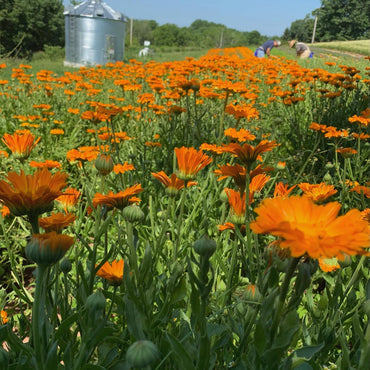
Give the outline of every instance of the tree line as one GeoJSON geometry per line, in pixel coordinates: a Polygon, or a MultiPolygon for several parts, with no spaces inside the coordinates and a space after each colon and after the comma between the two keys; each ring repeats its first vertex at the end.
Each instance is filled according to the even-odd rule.
{"type": "MultiPolygon", "coordinates": [[[[159,25],[155,20],[132,20],[128,20],[126,30],[126,46],[142,46],[145,40],[149,41],[156,47],[197,47],[201,48],[232,47],[251,45],[259,45],[267,39],[277,37],[286,40],[294,38],[306,42],[311,42],[315,21],[316,23],[315,41],[323,41],[366,39],[370,39],[370,0],[321,0],[321,6],[303,19],[297,20],[291,23],[290,27],[286,28],[283,35],[262,35],[257,30],[243,32],[215,23],[199,19],[195,20],[189,27],[179,27],[174,24],[159,25]]],[[[31,57],[34,52],[44,50],[46,46],[57,46],[64,47],[65,32],[64,27],[63,0],[0,0],[0,56],[31,57]]],[[[76,4],[75,0],[70,4],[76,4]]]]}

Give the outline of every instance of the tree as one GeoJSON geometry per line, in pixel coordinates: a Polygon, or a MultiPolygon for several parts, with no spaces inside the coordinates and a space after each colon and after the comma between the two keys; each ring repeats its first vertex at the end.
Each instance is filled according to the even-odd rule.
{"type": "Polygon", "coordinates": [[[64,18],[63,14],[64,8],[62,0],[0,0],[0,54],[6,54],[11,53],[22,57],[31,56],[33,52],[43,50],[44,45],[55,46],[64,46],[64,18]]]}
{"type": "Polygon", "coordinates": [[[317,39],[321,41],[344,40],[365,39],[370,37],[370,0],[321,0],[321,8],[316,10],[314,14],[318,16],[317,35],[317,39]]]}
{"type": "Polygon", "coordinates": [[[290,29],[285,30],[282,39],[287,40],[296,39],[303,42],[310,42],[312,38],[312,35],[314,23],[314,19],[309,17],[308,15],[302,20],[297,20],[293,22],[292,23],[290,29]]]}

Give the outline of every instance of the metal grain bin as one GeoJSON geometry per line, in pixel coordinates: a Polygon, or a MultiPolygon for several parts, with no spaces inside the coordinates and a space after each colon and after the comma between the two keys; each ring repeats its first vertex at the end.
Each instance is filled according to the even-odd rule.
{"type": "Polygon", "coordinates": [[[64,64],[67,66],[79,67],[88,65],[105,64],[109,62],[122,61],[124,54],[125,30],[127,19],[128,18],[121,13],[114,10],[105,3],[98,0],[88,0],[80,4],[65,11],[65,59],[64,64]]]}

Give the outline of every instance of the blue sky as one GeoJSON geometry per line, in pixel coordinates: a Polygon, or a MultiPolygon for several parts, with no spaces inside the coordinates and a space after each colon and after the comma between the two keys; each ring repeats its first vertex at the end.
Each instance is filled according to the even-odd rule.
{"type": "MultiPolygon", "coordinates": [[[[167,23],[175,24],[180,27],[189,27],[194,20],[199,19],[211,22],[223,24],[229,28],[233,28],[242,31],[249,31],[258,30],[262,35],[273,36],[281,36],[286,28],[289,28],[292,22],[303,18],[321,5],[321,0],[107,0],[103,1],[115,10],[121,12],[130,18],[145,20],[154,20],[160,25],[167,23]]],[[[63,0],[65,6],[70,5],[70,0],[63,0]]]]}

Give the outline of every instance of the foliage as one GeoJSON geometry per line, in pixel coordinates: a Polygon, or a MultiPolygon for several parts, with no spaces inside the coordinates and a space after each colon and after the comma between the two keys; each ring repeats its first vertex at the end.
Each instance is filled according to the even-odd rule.
{"type": "Polygon", "coordinates": [[[61,76],[48,69],[34,70],[33,65],[21,64],[14,69],[1,62],[0,158],[3,170],[0,175],[0,201],[18,210],[17,217],[0,209],[2,288],[0,292],[0,367],[6,369],[165,369],[319,369],[324,368],[367,369],[370,355],[370,309],[369,256],[360,254],[369,249],[369,120],[368,59],[347,64],[342,59],[317,57],[304,61],[286,57],[254,58],[252,49],[242,48],[211,49],[205,56],[168,62],[131,60],[66,71],[61,76]],[[61,235],[45,230],[39,216],[54,216],[48,225],[59,226],[55,212],[74,219],[59,230],[68,243],[56,249],[53,240],[64,240],[61,235]],[[340,258],[341,247],[350,254],[342,260],[317,260],[312,253],[333,253],[340,258]],[[261,234],[256,227],[263,204],[270,231],[261,234]],[[267,203],[290,204],[290,200],[302,200],[295,208],[267,207],[267,203]],[[67,198],[78,192],[73,202],[62,203],[58,190],[67,181],[62,197],[67,198]],[[53,180],[34,166],[49,167],[53,180]],[[22,170],[30,177],[14,176],[22,170]],[[3,77],[10,68],[8,81],[3,77]]]}
{"type": "Polygon", "coordinates": [[[290,27],[285,30],[283,36],[281,37],[285,40],[290,40],[295,39],[306,43],[311,42],[312,38],[312,33],[314,21],[314,19],[308,16],[307,16],[302,20],[297,20],[293,22],[292,23],[290,27]]]}
{"type": "MultiPolygon", "coordinates": [[[[145,40],[150,41],[155,48],[164,46],[179,47],[198,47],[206,49],[217,47],[224,47],[241,46],[249,44],[259,45],[265,41],[268,37],[262,35],[257,31],[243,32],[228,28],[223,25],[198,19],[193,22],[189,27],[179,27],[174,24],[165,24],[160,26],[154,21],[147,21],[133,20],[132,45],[142,45],[145,40]]],[[[130,45],[130,22],[128,22],[126,30],[126,45],[130,45]]]]}
{"type": "Polygon", "coordinates": [[[64,9],[62,0],[37,0],[33,1],[23,0],[11,0],[7,1],[2,1],[2,8],[0,12],[0,55],[9,55],[23,57],[32,55],[34,52],[43,50],[44,45],[59,46],[64,46],[64,22],[63,11],[64,9]]]}
{"type": "Polygon", "coordinates": [[[317,37],[317,41],[349,40],[366,39],[370,38],[370,20],[369,16],[370,12],[370,3],[366,0],[322,0],[322,6],[313,13],[318,16],[317,37]]]}

